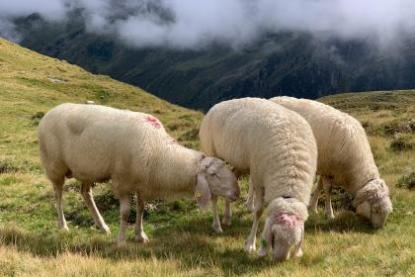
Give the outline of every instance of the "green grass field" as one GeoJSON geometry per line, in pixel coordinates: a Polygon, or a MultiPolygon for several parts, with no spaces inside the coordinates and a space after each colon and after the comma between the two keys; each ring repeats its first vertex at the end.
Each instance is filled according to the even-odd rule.
{"type": "MultiPolygon", "coordinates": [[[[244,253],[243,246],[251,224],[251,216],[243,206],[246,195],[246,180],[241,181],[243,193],[234,210],[233,225],[218,236],[211,230],[211,212],[199,211],[192,201],[154,202],[149,204],[145,218],[145,228],[151,242],[145,245],[134,243],[132,226],[128,233],[127,247],[117,248],[115,243],[119,220],[118,203],[113,197],[108,184],[98,184],[94,190],[97,204],[112,231],[110,236],[103,235],[94,227],[92,219],[80,196],[78,183],[73,180],[67,182],[65,194],[65,213],[71,232],[65,233],[58,230],[52,187],[44,175],[40,165],[36,132],[37,125],[43,113],[59,103],[68,102],[80,103],[90,100],[106,105],[150,113],[158,117],[168,129],[181,143],[194,148],[198,148],[197,133],[202,114],[170,104],[134,87],[115,81],[105,76],[93,75],[75,66],[40,55],[0,39],[0,276],[202,276],[206,275],[313,276],[413,276],[415,272],[415,193],[406,187],[415,168],[415,91],[345,94],[323,98],[322,101],[349,112],[358,118],[366,128],[380,170],[391,189],[394,211],[384,229],[374,232],[368,224],[349,211],[336,209],[336,220],[327,220],[320,214],[312,215],[307,223],[303,258],[279,264],[273,263],[270,257],[263,259],[244,253]],[[398,189],[397,184],[403,176],[407,176],[398,189]]],[[[132,211],[131,223],[135,216],[132,211]]]]}

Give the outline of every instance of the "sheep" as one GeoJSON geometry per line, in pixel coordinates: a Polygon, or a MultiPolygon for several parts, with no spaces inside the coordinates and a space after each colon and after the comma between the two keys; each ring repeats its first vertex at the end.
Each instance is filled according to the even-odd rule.
{"type": "Polygon", "coordinates": [[[40,122],[38,133],[40,145],[41,160],[47,175],[54,187],[59,224],[60,228],[68,230],[63,212],[62,189],[66,177],[73,177],[81,182],[81,192],[97,226],[105,232],[110,232],[93,200],[91,186],[95,183],[112,179],[112,190],[119,199],[121,219],[118,240],[119,245],[125,244],[125,234],[130,207],[130,194],[135,193],[137,197],[136,241],[145,243],[149,240],[144,232],[142,219],[145,201],[156,199],[172,199],[195,196],[199,206],[203,208],[207,206],[212,196],[219,195],[233,201],[240,195],[236,177],[221,159],[206,156],[200,152],[186,148],[177,143],[165,130],[161,122],[152,115],[96,105],[74,104],[67,103],[58,106],[49,111],[40,122]]]}
{"type": "Polygon", "coordinates": [[[308,121],[314,133],[318,147],[318,165],[317,174],[320,175],[318,186],[311,201],[311,208],[316,211],[318,199],[321,190],[325,190],[325,210],[328,218],[335,218],[331,204],[330,191],[332,185],[340,185],[346,190],[354,195],[353,205],[356,209],[356,213],[370,220],[374,228],[379,228],[383,227],[389,214],[392,210],[392,204],[389,195],[389,188],[380,177],[365,131],[360,122],[351,116],[325,104],[316,101],[289,97],[275,97],[270,100],[300,114],[308,121]]]}
{"type": "MultiPolygon", "coordinates": [[[[264,99],[256,98],[243,98],[222,102],[212,107],[203,119],[199,133],[202,151],[209,155],[215,156],[224,160],[234,167],[238,173],[250,173],[250,186],[255,197],[253,224],[245,246],[246,252],[252,252],[256,250],[256,236],[259,220],[266,205],[266,223],[262,234],[261,245],[258,255],[265,256],[272,245],[274,258],[279,261],[302,255],[301,245],[304,235],[304,223],[308,217],[307,206],[309,202],[317,161],[317,148],[312,131],[307,122],[299,115],[281,106],[264,99]]],[[[214,225],[218,223],[215,197],[213,199],[214,225]]]]}

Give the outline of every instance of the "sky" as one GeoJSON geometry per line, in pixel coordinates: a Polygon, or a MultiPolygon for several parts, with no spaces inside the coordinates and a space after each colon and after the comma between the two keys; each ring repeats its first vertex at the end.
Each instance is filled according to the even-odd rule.
{"type": "Polygon", "coordinates": [[[415,0],[0,0],[0,35],[16,40],[20,38],[14,27],[13,19],[37,13],[50,22],[58,22],[66,20],[68,11],[75,8],[82,8],[88,32],[107,34],[130,45],[137,47],[160,46],[183,49],[193,49],[207,47],[217,42],[235,48],[253,43],[266,34],[284,31],[295,31],[308,32],[318,37],[333,37],[347,40],[352,39],[366,39],[381,45],[390,45],[415,34],[415,0]]]}

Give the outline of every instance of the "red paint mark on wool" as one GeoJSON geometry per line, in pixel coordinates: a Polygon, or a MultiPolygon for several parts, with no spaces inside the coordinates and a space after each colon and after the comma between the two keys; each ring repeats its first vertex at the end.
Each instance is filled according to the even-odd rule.
{"type": "Polygon", "coordinates": [[[161,128],[161,123],[155,118],[151,116],[148,116],[145,118],[146,122],[150,123],[152,126],[158,129],[161,128]]]}
{"type": "Polygon", "coordinates": [[[281,213],[281,214],[276,215],[276,222],[288,228],[292,228],[296,226],[298,224],[298,220],[297,216],[293,215],[290,215],[285,213],[281,213]]]}

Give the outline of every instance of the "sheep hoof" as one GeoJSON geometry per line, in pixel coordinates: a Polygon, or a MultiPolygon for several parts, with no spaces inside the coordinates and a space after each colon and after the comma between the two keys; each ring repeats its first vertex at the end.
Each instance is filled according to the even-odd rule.
{"type": "Polygon", "coordinates": [[[326,215],[328,219],[334,219],[335,217],[333,213],[332,212],[330,213],[330,212],[326,214],[328,215],[326,215]]]}
{"type": "Polygon", "coordinates": [[[102,233],[107,234],[105,235],[110,235],[111,233],[110,228],[107,226],[105,226],[101,228],[102,233]]]}
{"type": "Polygon", "coordinates": [[[214,225],[212,226],[215,232],[219,234],[224,232],[223,231],[223,230],[221,226],[219,225],[214,225]]]}
{"type": "Polygon", "coordinates": [[[64,232],[69,232],[69,229],[67,225],[66,224],[62,226],[59,226],[59,229],[64,232]]]}
{"type": "Polygon", "coordinates": [[[245,251],[248,253],[252,253],[256,251],[256,247],[255,244],[251,243],[247,243],[245,246],[245,251]]]}
{"type": "Polygon", "coordinates": [[[301,248],[299,249],[298,249],[296,253],[295,252],[294,257],[299,258],[303,256],[303,252],[301,248]]]}
{"type": "Polygon", "coordinates": [[[149,243],[149,240],[147,236],[145,235],[147,234],[140,234],[142,235],[137,235],[135,239],[136,241],[136,242],[140,243],[145,244],[149,243]]]}

